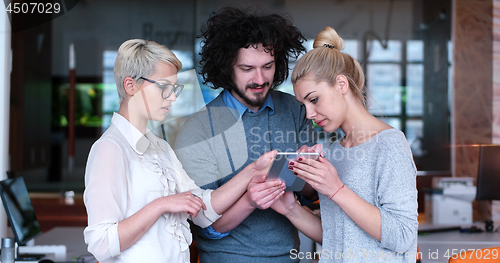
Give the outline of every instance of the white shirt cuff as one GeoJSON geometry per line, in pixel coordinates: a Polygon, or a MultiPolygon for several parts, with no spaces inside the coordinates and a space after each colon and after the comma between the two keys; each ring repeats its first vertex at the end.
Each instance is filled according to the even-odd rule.
{"type": "Polygon", "coordinates": [[[113,224],[108,230],[109,249],[110,251],[111,257],[114,257],[121,254],[120,247],[119,237],[118,232],[118,223],[113,224]]]}
{"type": "MultiPolygon", "coordinates": [[[[204,190],[201,194],[201,198],[205,205],[207,209],[206,211],[202,209],[196,218],[193,218],[193,222],[197,225],[203,228],[210,226],[210,225],[221,217],[221,215],[217,214],[214,210],[211,203],[211,195],[213,191],[213,190],[208,189],[210,190],[204,190]]],[[[199,195],[199,191],[198,193],[194,193],[199,195]]]]}

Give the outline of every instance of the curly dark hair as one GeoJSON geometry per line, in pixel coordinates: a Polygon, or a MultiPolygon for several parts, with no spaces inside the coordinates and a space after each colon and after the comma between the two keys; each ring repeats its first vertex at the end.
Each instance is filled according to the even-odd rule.
{"type": "Polygon", "coordinates": [[[244,10],[232,7],[224,7],[217,12],[211,14],[207,22],[207,26],[199,37],[203,37],[203,46],[200,54],[202,58],[200,62],[201,66],[200,72],[204,80],[204,84],[211,84],[213,89],[221,88],[231,89],[236,87],[232,78],[233,72],[233,66],[236,60],[237,54],[240,48],[247,48],[251,45],[256,47],[259,43],[264,47],[274,56],[276,69],[273,82],[270,87],[273,89],[278,86],[286,80],[289,74],[288,61],[291,57],[296,60],[301,53],[305,51],[303,43],[305,39],[298,29],[293,25],[291,20],[277,14],[271,14],[261,15],[251,12],[250,9],[244,10]]]}

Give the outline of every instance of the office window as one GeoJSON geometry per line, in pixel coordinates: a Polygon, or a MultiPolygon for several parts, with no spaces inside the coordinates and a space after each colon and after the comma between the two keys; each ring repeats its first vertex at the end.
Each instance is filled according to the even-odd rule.
{"type": "Polygon", "coordinates": [[[401,41],[391,40],[387,41],[387,47],[384,48],[379,41],[374,40],[369,42],[368,51],[369,56],[368,57],[368,62],[400,62],[402,57],[402,45],[401,41]]]}
{"type": "Polygon", "coordinates": [[[420,62],[420,64],[423,60],[423,51],[424,45],[422,41],[420,40],[411,40],[407,41],[407,53],[406,57],[408,62],[420,62]]]}
{"type": "Polygon", "coordinates": [[[395,128],[404,132],[412,150],[414,156],[422,156],[421,140],[423,133],[423,58],[423,42],[420,40],[400,41],[392,40],[387,41],[387,46],[384,48],[379,41],[374,41],[369,42],[368,49],[368,59],[366,65],[367,86],[370,94],[370,106],[369,110],[372,114],[395,128]]]}
{"type": "Polygon", "coordinates": [[[117,55],[117,51],[112,51],[108,50],[103,52],[103,91],[102,108],[103,106],[102,114],[103,112],[101,128],[103,133],[111,124],[111,120],[113,113],[118,111],[119,107],[119,99],[114,78],[113,70],[115,61],[117,55]]]}
{"type": "Polygon", "coordinates": [[[385,116],[389,117],[399,115],[401,112],[401,69],[399,65],[395,64],[367,64],[367,85],[370,97],[369,98],[370,106],[369,110],[372,114],[380,116],[385,116]]]}
{"type": "Polygon", "coordinates": [[[422,116],[423,114],[423,69],[424,69],[422,64],[407,64],[407,75],[406,98],[406,111],[407,115],[412,116],[422,116]]]}

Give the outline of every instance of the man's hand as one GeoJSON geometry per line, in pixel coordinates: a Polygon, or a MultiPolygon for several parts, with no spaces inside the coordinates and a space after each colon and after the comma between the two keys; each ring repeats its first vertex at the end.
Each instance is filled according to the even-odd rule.
{"type": "Polygon", "coordinates": [[[262,209],[266,209],[268,208],[285,193],[284,190],[286,186],[284,182],[277,180],[265,181],[267,176],[255,176],[250,182],[248,186],[248,196],[252,205],[257,208],[262,209]]]}
{"type": "Polygon", "coordinates": [[[267,176],[267,173],[271,166],[275,157],[278,152],[277,150],[273,150],[268,152],[267,152],[262,155],[255,161],[249,165],[253,169],[252,173],[253,177],[256,177],[267,176]]]}
{"type": "Polygon", "coordinates": [[[281,197],[275,202],[271,205],[271,208],[277,212],[281,214],[286,216],[289,211],[291,211],[293,207],[297,202],[296,198],[293,192],[292,191],[288,191],[281,197]]]}

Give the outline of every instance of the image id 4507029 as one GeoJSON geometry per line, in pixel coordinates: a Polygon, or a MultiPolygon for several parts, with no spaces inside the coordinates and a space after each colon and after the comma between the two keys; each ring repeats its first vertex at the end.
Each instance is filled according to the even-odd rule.
{"type": "Polygon", "coordinates": [[[56,13],[56,14],[61,12],[61,4],[56,2],[55,3],[49,2],[25,2],[21,3],[17,2],[10,2],[6,7],[6,13],[25,14],[45,14],[45,13],[49,14],[56,13]]]}
{"type": "Polygon", "coordinates": [[[61,16],[67,13],[71,10],[78,4],[79,0],[31,0],[25,1],[13,0],[5,4],[5,9],[10,21],[12,33],[18,32],[44,24],[61,16]],[[18,22],[13,23],[14,20],[18,22]]]}

